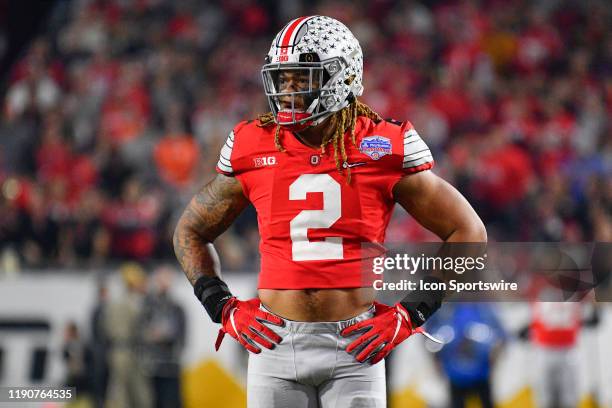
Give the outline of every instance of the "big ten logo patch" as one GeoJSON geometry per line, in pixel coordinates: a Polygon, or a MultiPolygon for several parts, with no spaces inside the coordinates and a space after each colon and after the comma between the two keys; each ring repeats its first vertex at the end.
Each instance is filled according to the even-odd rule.
{"type": "Polygon", "coordinates": [[[269,156],[265,157],[257,157],[253,159],[255,167],[260,167],[276,165],[277,161],[275,156],[269,156]]]}

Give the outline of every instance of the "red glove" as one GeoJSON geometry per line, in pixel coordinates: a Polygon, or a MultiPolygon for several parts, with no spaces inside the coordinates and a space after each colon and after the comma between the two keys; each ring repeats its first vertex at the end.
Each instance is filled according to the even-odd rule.
{"type": "Polygon", "coordinates": [[[364,333],[347,346],[346,350],[349,354],[356,349],[366,345],[357,355],[356,358],[361,363],[371,358],[371,364],[375,364],[388,355],[392,349],[414,333],[422,333],[434,341],[439,342],[428,334],[420,327],[413,329],[409,314],[403,306],[398,303],[392,307],[386,305],[378,302],[374,302],[375,310],[374,317],[357,323],[346,328],[340,333],[345,337],[362,330],[367,329],[364,333]]]}
{"type": "Polygon", "coordinates": [[[260,309],[260,300],[256,298],[246,301],[240,301],[236,297],[232,297],[224,306],[222,312],[222,326],[219,332],[215,345],[215,350],[218,350],[226,333],[228,333],[248,350],[256,354],[260,353],[261,349],[254,343],[256,343],[268,349],[273,349],[274,344],[268,340],[271,340],[278,344],[282,339],[279,335],[275,333],[269,328],[265,326],[262,322],[269,323],[280,326],[284,325],[283,320],[276,316],[260,309]]]}

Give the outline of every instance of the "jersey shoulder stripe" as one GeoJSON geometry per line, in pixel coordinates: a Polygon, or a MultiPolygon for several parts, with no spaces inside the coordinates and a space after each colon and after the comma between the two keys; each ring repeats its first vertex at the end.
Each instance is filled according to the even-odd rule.
{"type": "Polygon", "coordinates": [[[221,173],[225,175],[233,175],[234,171],[231,162],[231,157],[233,149],[234,143],[234,131],[231,131],[228,136],[224,145],[221,150],[219,159],[217,163],[217,170],[221,173]]]}
{"type": "Polygon", "coordinates": [[[225,142],[221,149],[216,167],[217,172],[227,176],[234,176],[245,170],[245,159],[256,147],[262,136],[266,131],[259,126],[257,121],[250,120],[248,121],[243,121],[237,124],[227,137],[225,142]]]}
{"type": "Polygon", "coordinates": [[[414,170],[421,169],[429,163],[433,164],[433,157],[428,146],[421,138],[417,131],[411,126],[404,134],[404,147],[403,168],[406,170],[414,170]]]}

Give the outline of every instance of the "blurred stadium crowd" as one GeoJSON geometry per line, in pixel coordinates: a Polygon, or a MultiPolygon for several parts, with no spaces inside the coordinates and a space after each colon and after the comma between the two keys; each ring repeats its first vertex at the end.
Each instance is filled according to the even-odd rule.
{"type": "MultiPolygon", "coordinates": [[[[220,146],[235,123],[267,111],[259,70],[273,36],[287,20],[301,14],[328,14],[343,21],[359,39],[365,55],[364,101],[383,116],[412,121],[434,153],[437,171],[466,195],[486,223],[491,239],[517,241],[612,241],[612,144],[610,116],[612,112],[612,9],[603,1],[393,1],[389,0],[296,2],[250,1],[91,0],[59,3],[44,34],[34,40],[11,70],[3,93],[0,132],[0,246],[3,268],[85,267],[123,260],[172,259],[171,238],[176,219],[196,189],[212,177],[220,146]]],[[[258,241],[256,215],[251,208],[217,242],[226,269],[243,269],[254,264],[258,241]]],[[[388,232],[389,241],[434,239],[399,211],[388,232]]]]}

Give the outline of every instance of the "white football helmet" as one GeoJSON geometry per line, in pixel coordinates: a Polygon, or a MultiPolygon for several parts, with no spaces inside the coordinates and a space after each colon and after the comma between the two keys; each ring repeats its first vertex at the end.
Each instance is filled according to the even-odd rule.
{"type": "Polygon", "coordinates": [[[276,35],[266,58],[266,63],[262,69],[262,77],[265,91],[270,107],[278,124],[294,130],[301,130],[309,126],[319,124],[333,113],[343,109],[356,97],[362,95],[363,54],[358,41],[345,25],[335,19],[324,16],[299,17],[291,21],[276,35]],[[283,69],[308,75],[308,87],[294,92],[281,92],[279,78],[283,69]],[[305,99],[303,109],[296,109],[295,98],[299,94],[305,99]],[[287,107],[288,97],[291,102],[291,109],[287,107]]]}

